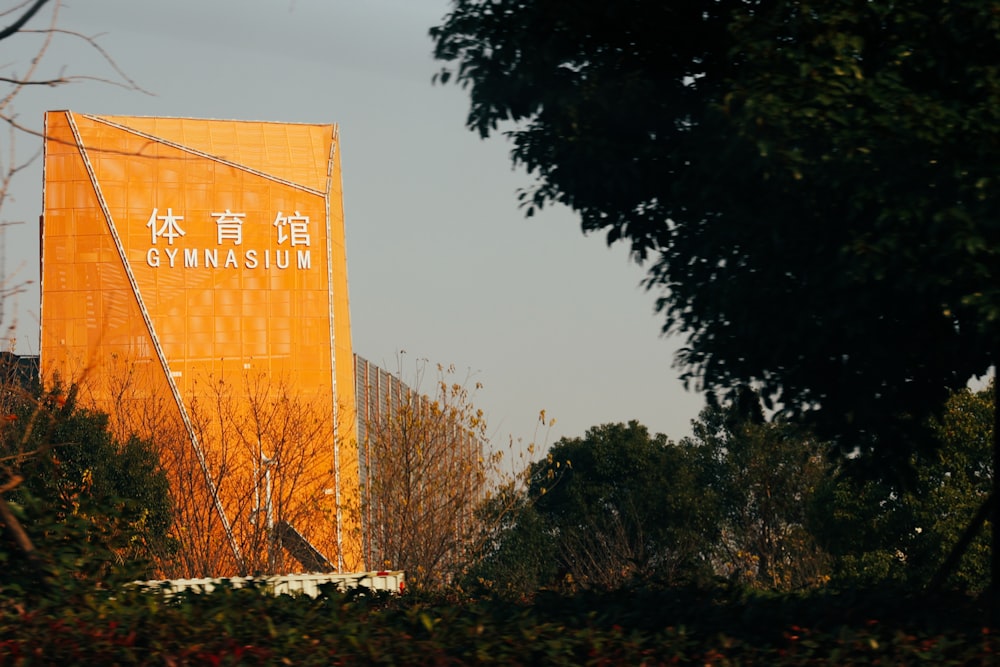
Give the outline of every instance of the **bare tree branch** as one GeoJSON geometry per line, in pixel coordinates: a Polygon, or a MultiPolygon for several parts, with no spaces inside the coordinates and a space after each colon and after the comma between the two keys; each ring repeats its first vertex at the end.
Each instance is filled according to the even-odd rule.
{"type": "Polygon", "coordinates": [[[0,41],[16,33],[37,13],[39,9],[46,4],[50,0],[36,0],[36,2],[20,17],[12,24],[0,32],[0,41]]]}
{"type": "Polygon", "coordinates": [[[0,83],[6,83],[21,86],[46,86],[53,87],[67,83],[69,83],[69,79],[62,77],[54,79],[38,80],[32,80],[18,79],[7,77],[0,77],[0,83]]]}
{"type": "Polygon", "coordinates": [[[110,79],[95,77],[71,76],[68,80],[91,80],[135,90],[151,96],[155,94],[144,89],[121,68],[110,54],[96,41],[104,34],[88,35],[73,31],[52,27],[45,30],[27,30],[22,32],[29,34],[33,33],[54,35],[61,34],[84,41],[90,48],[94,49],[122,80],[120,83],[110,79]]]}

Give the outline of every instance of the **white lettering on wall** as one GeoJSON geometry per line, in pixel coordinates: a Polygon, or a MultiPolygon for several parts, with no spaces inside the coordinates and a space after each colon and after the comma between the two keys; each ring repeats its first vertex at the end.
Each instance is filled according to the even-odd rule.
{"type": "Polygon", "coordinates": [[[279,210],[273,224],[277,229],[277,240],[279,244],[283,244],[288,240],[292,247],[300,245],[311,246],[311,238],[308,228],[310,221],[309,216],[303,216],[297,211],[292,216],[284,216],[279,210]]]}
{"type": "Polygon", "coordinates": [[[185,235],[185,231],[180,227],[179,222],[184,220],[184,216],[174,215],[172,208],[168,208],[165,215],[157,216],[158,209],[154,208],[146,224],[151,230],[151,243],[156,246],[158,239],[163,238],[167,239],[168,244],[173,244],[175,238],[181,237],[185,235]],[[163,222],[159,226],[158,222],[163,222]]]}
{"type": "Polygon", "coordinates": [[[300,269],[307,269],[311,268],[311,250],[297,250],[297,267],[300,269]]]}
{"type": "MultiPolygon", "coordinates": [[[[272,224],[276,234],[271,240],[284,248],[272,249],[246,249],[241,251],[235,248],[223,249],[222,268],[271,269],[287,270],[291,265],[291,249],[295,248],[296,270],[312,270],[310,218],[297,211],[292,215],[286,215],[279,210],[272,224]]],[[[164,247],[149,247],[145,255],[146,264],[153,268],[170,267],[218,269],[220,265],[219,248],[164,247]]],[[[161,240],[166,240],[166,246],[173,246],[175,241],[183,240],[187,233],[180,225],[186,216],[174,213],[172,208],[167,208],[165,214],[160,214],[161,209],[154,207],[145,225],[150,229],[150,246],[157,246],[161,240]]],[[[214,219],[217,245],[242,246],[247,213],[233,211],[227,208],[224,212],[213,212],[209,214],[214,219]]]]}
{"type": "Polygon", "coordinates": [[[242,245],[242,233],[243,219],[247,215],[244,213],[233,213],[227,208],[225,212],[221,213],[211,213],[212,217],[216,218],[217,230],[217,242],[220,246],[226,239],[232,241],[234,245],[242,245]]]}

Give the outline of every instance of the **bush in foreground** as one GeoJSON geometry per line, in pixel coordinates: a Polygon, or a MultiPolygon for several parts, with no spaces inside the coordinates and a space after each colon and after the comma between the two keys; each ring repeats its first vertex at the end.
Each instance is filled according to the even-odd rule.
{"type": "Polygon", "coordinates": [[[538,664],[555,665],[700,665],[751,664],[764,665],[929,664],[993,664],[993,635],[983,628],[981,610],[970,597],[918,598],[895,590],[770,596],[723,590],[644,590],[601,595],[538,595],[531,605],[496,600],[407,595],[395,597],[361,591],[341,593],[329,588],[318,598],[271,596],[259,590],[222,588],[208,594],[188,592],[169,598],[157,592],[121,591],[113,596],[85,595],[68,603],[29,609],[8,598],[0,603],[0,665],[60,664],[183,665],[205,664],[390,665],[538,664]]]}

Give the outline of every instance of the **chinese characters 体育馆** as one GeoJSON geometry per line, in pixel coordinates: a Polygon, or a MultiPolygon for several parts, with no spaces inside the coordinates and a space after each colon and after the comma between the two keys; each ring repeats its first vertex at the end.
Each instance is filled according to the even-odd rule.
{"type": "Polygon", "coordinates": [[[204,268],[287,269],[291,267],[304,270],[312,269],[310,217],[297,211],[290,216],[278,211],[272,224],[273,230],[272,240],[278,248],[243,248],[246,213],[227,210],[210,214],[216,225],[216,247],[181,247],[187,233],[181,225],[186,216],[175,214],[173,208],[167,208],[164,214],[154,207],[146,225],[150,230],[150,246],[146,253],[146,265],[155,268],[165,267],[204,268]]]}

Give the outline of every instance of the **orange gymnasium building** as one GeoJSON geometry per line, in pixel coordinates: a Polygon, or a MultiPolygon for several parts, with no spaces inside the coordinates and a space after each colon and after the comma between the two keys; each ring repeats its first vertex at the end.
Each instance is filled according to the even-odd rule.
{"type": "Polygon", "coordinates": [[[43,380],[77,388],[77,402],[110,413],[111,427],[120,438],[135,432],[153,441],[170,476],[180,548],[162,559],[164,576],[215,576],[318,569],[352,571],[362,570],[353,360],[349,314],[338,127],[329,125],[89,115],[57,110],[46,115],[41,270],[40,364],[43,380]]]}

